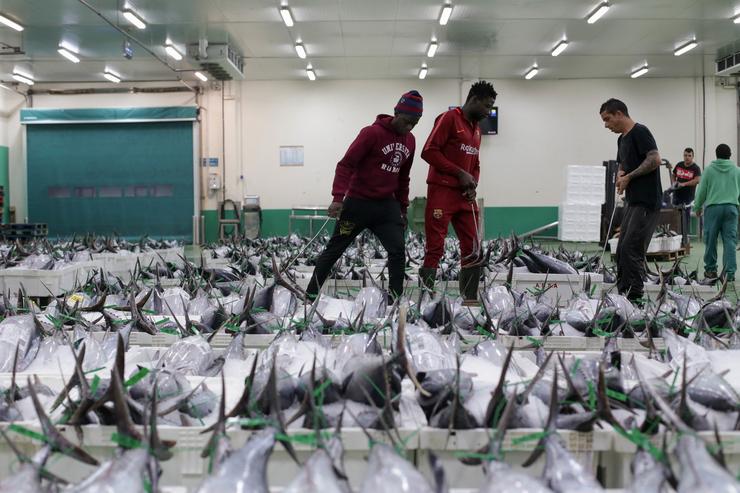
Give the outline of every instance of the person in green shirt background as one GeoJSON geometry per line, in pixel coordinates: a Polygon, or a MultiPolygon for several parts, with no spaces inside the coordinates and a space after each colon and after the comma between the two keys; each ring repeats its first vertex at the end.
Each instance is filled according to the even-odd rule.
{"type": "Polygon", "coordinates": [[[701,217],[704,213],[704,231],[705,251],[704,260],[706,281],[711,284],[718,279],[717,270],[717,238],[721,234],[723,245],[723,272],[728,281],[734,281],[736,269],[736,251],[738,220],[738,209],[740,194],[740,170],[731,159],[731,150],[727,144],[720,144],[716,149],[716,158],[705,170],[696,192],[695,202],[696,216],[701,217]]]}

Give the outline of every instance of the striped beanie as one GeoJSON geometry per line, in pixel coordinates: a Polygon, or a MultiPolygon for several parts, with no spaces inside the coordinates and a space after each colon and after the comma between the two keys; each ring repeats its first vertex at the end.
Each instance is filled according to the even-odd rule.
{"type": "Polygon", "coordinates": [[[395,113],[403,113],[418,116],[422,116],[423,106],[423,99],[419,92],[415,90],[412,90],[402,95],[394,109],[395,113]]]}

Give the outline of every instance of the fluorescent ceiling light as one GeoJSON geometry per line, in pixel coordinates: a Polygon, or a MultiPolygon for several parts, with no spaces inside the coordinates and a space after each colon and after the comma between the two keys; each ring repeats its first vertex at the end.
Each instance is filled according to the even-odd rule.
{"type": "Polygon", "coordinates": [[[290,10],[288,6],[284,6],[280,7],[280,14],[284,22],[287,27],[292,27],[294,24],[293,18],[290,10]]]}
{"type": "Polygon", "coordinates": [[[183,56],[180,52],[171,42],[167,42],[166,47],[165,45],[165,50],[168,55],[175,60],[178,61],[182,60],[183,56]]]}
{"type": "Polygon", "coordinates": [[[307,65],[306,71],[308,78],[312,81],[316,80],[316,74],[312,66],[310,64],[308,67],[307,65]]]}
{"type": "Polygon", "coordinates": [[[24,30],[24,27],[18,23],[9,18],[4,15],[0,14],[0,23],[1,23],[19,32],[24,30]]]}
{"type": "Polygon", "coordinates": [[[644,66],[632,72],[630,76],[634,79],[640,77],[648,72],[649,69],[647,65],[644,65],[644,66]]]}
{"type": "Polygon", "coordinates": [[[103,76],[108,80],[114,83],[119,83],[121,80],[120,75],[116,73],[109,69],[105,69],[103,76]]]}
{"type": "Polygon", "coordinates": [[[596,22],[608,11],[611,6],[607,1],[603,1],[597,6],[588,14],[587,19],[588,24],[592,24],[596,22]]]}
{"type": "Polygon", "coordinates": [[[536,76],[539,70],[537,66],[536,65],[532,67],[526,72],[525,77],[526,81],[527,80],[531,79],[536,76]]]}
{"type": "Polygon", "coordinates": [[[422,80],[426,78],[428,72],[428,68],[425,63],[421,68],[418,74],[418,78],[422,80]]]}
{"type": "Polygon", "coordinates": [[[136,12],[129,8],[124,8],[122,11],[124,17],[132,24],[136,27],[141,30],[145,29],[147,26],[146,22],[136,12]]]}
{"type": "Polygon", "coordinates": [[[437,51],[438,47],[438,42],[436,41],[431,41],[431,42],[427,51],[427,56],[430,58],[434,57],[437,51]]]}
{"type": "Polygon", "coordinates": [[[566,49],[568,45],[568,41],[566,40],[562,40],[551,50],[551,54],[554,58],[555,57],[559,55],[566,49]]]}
{"type": "Polygon", "coordinates": [[[738,14],[733,17],[733,22],[736,24],[740,24],[740,14],[738,14]]]}
{"type": "Polygon", "coordinates": [[[208,81],[208,77],[206,75],[199,71],[196,71],[194,74],[197,78],[204,82],[206,82],[208,81]]]}
{"type": "Polygon", "coordinates": [[[295,50],[300,59],[305,59],[307,55],[304,45],[300,42],[299,42],[295,44],[295,50]]]}
{"type": "Polygon", "coordinates": [[[453,6],[449,3],[447,3],[442,7],[439,19],[439,24],[443,26],[447,24],[450,18],[453,8],[453,6]]]}
{"type": "Polygon", "coordinates": [[[70,50],[64,47],[60,46],[59,45],[58,52],[58,53],[70,61],[74,63],[79,63],[80,61],[79,57],[74,53],[70,50]]]}
{"type": "Polygon", "coordinates": [[[695,48],[698,44],[696,40],[691,40],[691,41],[675,49],[674,54],[676,56],[680,56],[686,53],[695,48]]]}
{"type": "Polygon", "coordinates": [[[13,79],[19,82],[29,85],[33,85],[34,83],[33,77],[30,75],[22,72],[14,68],[12,75],[13,79]]]}

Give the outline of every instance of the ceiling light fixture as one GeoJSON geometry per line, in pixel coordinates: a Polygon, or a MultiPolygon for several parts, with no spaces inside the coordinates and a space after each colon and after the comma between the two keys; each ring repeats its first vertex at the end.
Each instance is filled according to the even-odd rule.
{"type": "Polygon", "coordinates": [[[554,58],[555,57],[561,54],[567,47],[569,43],[567,40],[563,39],[551,50],[551,54],[554,58]]]}
{"type": "Polygon", "coordinates": [[[104,77],[111,82],[115,83],[119,83],[121,82],[121,78],[119,74],[107,68],[106,68],[103,74],[104,77]]]}
{"type": "Polygon", "coordinates": [[[280,7],[280,14],[284,22],[287,27],[291,27],[294,25],[294,21],[289,7],[287,6],[284,6],[280,7]]]}
{"type": "Polygon", "coordinates": [[[645,74],[649,71],[648,65],[647,64],[636,70],[631,73],[630,77],[634,79],[640,77],[645,74]]]}
{"type": "Polygon", "coordinates": [[[315,81],[317,77],[312,65],[309,64],[306,69],[306,72],[308,77],[310,81],[315,81]]]}
{"type": "Polygon", "coordinates": [[[126,7],[122,11],[123,16],[132,24],[136,27],[141,30],[145,29],[148,25],[146,23],[140,15],[130,8],[126,7]]]}
{"type": "Polygon", "coordinates": [[[165,46],[165,50],[168,55],[172,58],[177,61],[183,60],[183,56],[181,52],[176,48],[172,42],[168,41],[165,46]]]}
{"type": "Polygon", "coordinates": [[[440,14],[439,21],[439,25],[445,26],[448,22],[452,13],[453,7],[451,3],[445,3],[442,7],[440,14]]]}
{"type": "Polygon", "coordinates": [[[680,56],[690,51],[695,48],[698,44],[696,40],[694,39],[682,45],[675,49],[674,54],[676,56],[680,56]]]}
{"type": "Polygon", "coordinates": [[[298,42],[296,43],[295,44],[295,50],[300,59],[305,59],[307,55],[305,48],[302,42],[298,42]]]}
{"type": "Polygon", "coordinates": [[[80,59],[77,55],[77,54],[73,52],[69,49],[65,47],[60,45],[58,48],[58,53],[70,61],[74,63],[79,63],[80,59]]]}
{"type": "Polygon", "coordinates": [[[428,48],[427,53],[427,57],[432,58],[434,57],[437,51],[438,47],[438,42],[434,40],[432,40],[428,48]]]}
{"type": "Polygon", "coordinates": [[[738,14],[733,17],[733,22],[736,24],[740,24],[740,14],[738,14]]]}
{"type": "Polygon", "coordinates": [[[426,64],[423,64],[420,69],[418,74],[418,78],[422,80],[426,78],[428,72],[428,68],[426,64]]]}
{"type": "Polygon", "coordinates": [[[527,80],[529,80],[536,76],[539,71],[538,65],[534,65],[526,72],[524,78],[527,80]]]}
{"type": "Polygon", "coordinates": [[[33,77],[29,74],[22,72],[18,69],[14,69],[12,74],[12,78],[19,82],[29,85],[33,85],[34,83],[33,77]]]}
{"type": "Polygon", "coordinates": [[[603,1],[598,5],[588,14],[587,19],[588,24],[592,24],[596,22],[609,10],[611,6],[608,1],[603,1]]]}
{"type": "Polygon", "coordinates": [[[0,14],[0,23],[1,23],[19,32],[24,30],[24,27],[18,23],[9,18],[4,15],[0,14]]]}
{"type": "Polygon", "coordinates": [[[206,75],[199,71],[196,71],[194,74],[197,78],[204,82],[206,82],[208,81],[208,77],[206,75]]]}

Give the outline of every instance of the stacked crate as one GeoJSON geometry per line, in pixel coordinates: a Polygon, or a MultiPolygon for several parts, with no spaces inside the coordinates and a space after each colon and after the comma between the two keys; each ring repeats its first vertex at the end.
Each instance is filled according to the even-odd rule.
{"type": "Polygon", "coordinates": [[[559,207],[559,240],[564,241],[599,241],[600,235],[601,209],[605,199],[605,168],[600,166],[567,166],[566,174],[565,200],[559,207]]]}
{"type": "Polygon", "coordinates": [[[19,240],[22,241],[27,241],[47,237],[48,233],[48,228],[46,223],[34,223],[30,224],[22,223],[12,223],[10,224],[4,224],[0,229],[0,234],[4,240],[11,241],[19,240]]]}

